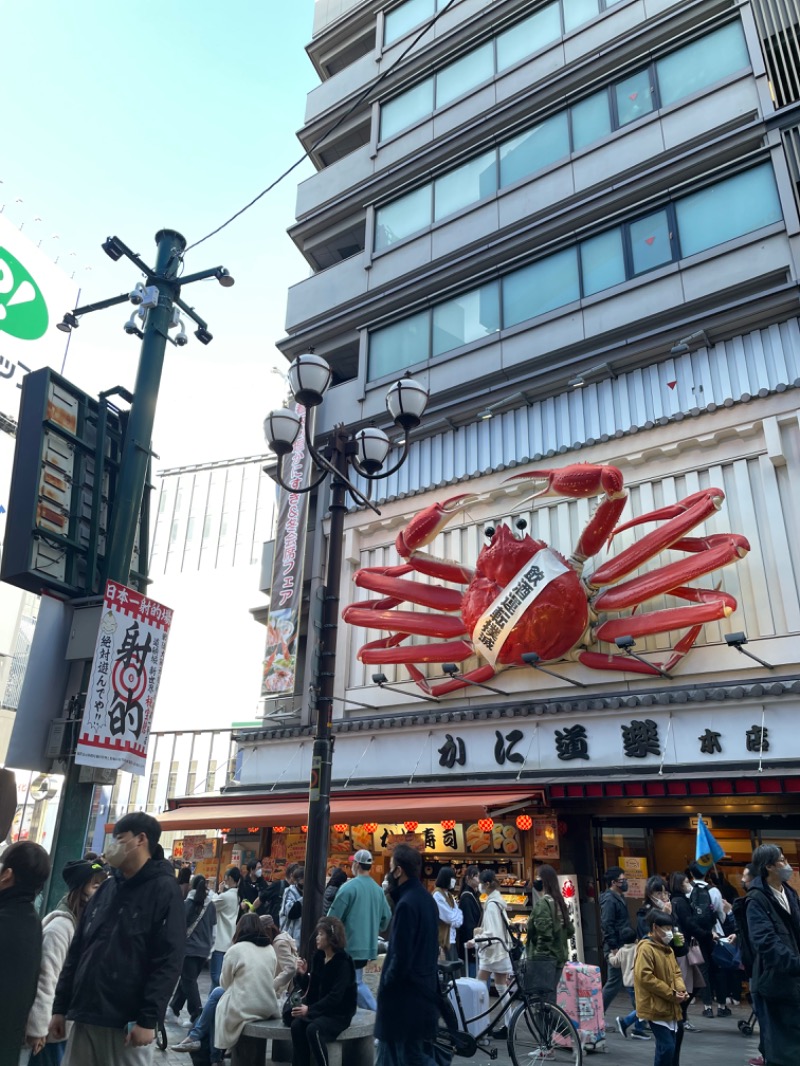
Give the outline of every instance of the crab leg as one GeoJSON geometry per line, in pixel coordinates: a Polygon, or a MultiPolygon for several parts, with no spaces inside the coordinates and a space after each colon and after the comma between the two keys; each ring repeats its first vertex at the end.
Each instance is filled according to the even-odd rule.
{"type": "Polygon", "coordinates": [[[423,691],[436,697],[468,687],[474,682],[482,682],[489,681],[495,674],[494,668],[488,664],[470,671],[461,678],[431,684],[425,676],[411,664],[407,664],[406,668],[413,679],[423,691]]]}
{"type": "Polygon", "coordinates": [[[439,642],[409,646],[404,648],[397,648],[401,641],[406,639],[407,634],[397,634],[391,637],[370,642],[362,646],[358,652],[358,660],[366,664],[378,664],[385,665],[436,662],[461,662],[473,655],[475,651],[470,644],[464,641],[439,642]]]}
{"type": "Polygon", "coordinates": [[[578,659],[582,664],[595,669],[659,675],[660,669],[668,673],[683,657],[693,646],[703,626],[695,625],[681,639],[675,647],[669,659],[663,664],[649,664],[628,656],[588,651],[584,651],[579,654],[578,659]]]}
{"type": "Polygon", "coordinates": [[[355,585],[376,592],[385,594],[401,602],[405,601],[447,612],[454,612],[460,609],[463,594],[458,591],[394,576],[397,570],[407,571],[408,567],[388,567],[386,568],[364,568],[355,574],[353,580],[355,585]]]}
{"type": "Polygon", "coordinates": [[[449,638],[467,635],[467,630],[460,617],[451,617],[412,611],[403,611],[374,609],[367,603],[349,605],[342,611],[342,618],[346,623],[374,629],[394,631],[399,633],[449,638]]]}
{"type": "MultiPolygon", "coordinates": [[[[744,557],[749,550],[749,545],[745,538],[731,534],[716,538],[718,542],[714,547],[699,551],[694,555],[638,576],[626,582],[604,590],[594,598],[592,605],[595,611],[617,611],[637,605],[744,557]]],[[[586,580],[591,589],[615,579],[608,576],[607,569],[610,564],[605,564],[586,580]]]]}
{"type": "MultiPolygon", "coordinates": [[[[596,628],[595,635],[598,640],[613,641],[618,637],[627,635],[636,637],[671,631],[728,617],[735,608],[735,600],[724,593],[718,593],[719,599],[707,602],[695,607],[674,607],[627,617],[605,621],[596,628]]],[[[709,597],[714,597],[714,593],[708,592],[709,597]]]]}

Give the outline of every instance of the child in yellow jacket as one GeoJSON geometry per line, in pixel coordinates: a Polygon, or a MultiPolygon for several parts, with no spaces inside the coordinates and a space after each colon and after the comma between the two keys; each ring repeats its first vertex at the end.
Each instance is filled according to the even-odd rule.
{"type": "Polygon", "coordinates": [[[654,1066],[673,1066],[682,1036],[682,1015],[681,1004],[689,997],[672,948],[673,922],[672,915],[654,910],[648,916],[649,936],[638,943],[634,967],[634,986],[637,1015],[648,1022],[656,1041],[654,1066]]]}

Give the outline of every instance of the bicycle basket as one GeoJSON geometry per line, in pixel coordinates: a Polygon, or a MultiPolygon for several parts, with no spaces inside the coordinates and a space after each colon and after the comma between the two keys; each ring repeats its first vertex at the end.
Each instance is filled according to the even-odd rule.
{"type": "Polygon", "coordinates": [[[524,958],[522,966],[522,983],[525,990],[529,995],[542,996],[552,995],[556,991],[557,977],[557,968],[555,960],[552,956],[544,955],[534,955],[524,958]]]}

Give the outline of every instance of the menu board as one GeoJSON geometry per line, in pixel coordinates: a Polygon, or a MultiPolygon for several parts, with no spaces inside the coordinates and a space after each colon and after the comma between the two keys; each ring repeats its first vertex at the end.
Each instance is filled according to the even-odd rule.
{"type": "Polygon", "coordinates": [[[542,817],[533,817],[533,853],[535,858],[547,860],[560,858],[560,849],[558,831],[558,818],[542,817]]]}

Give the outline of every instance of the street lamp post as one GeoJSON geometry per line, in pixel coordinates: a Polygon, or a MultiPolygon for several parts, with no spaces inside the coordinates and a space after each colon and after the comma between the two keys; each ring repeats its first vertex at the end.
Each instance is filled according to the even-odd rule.
{"type": "MultiPolygon", "coordinates": [[[[348,478],[349,466],[370,482],[389,477],[407,460],[410,431],[419,424],[429,395],[421,383],[407,376],[390,387],[386,400],[388,411],[404,432],[401,457],[390,469],[382,471],[391,444],[385,432],[371,426],[353,433],[341,423],[334,428],[324,450],[318,451],[312,442],[306,421],[306,445],[320,475],[304,490],[285,485],[278,468],[277,481],[288,492],[311,492],[327,477],[331,477],[330,521],[317,678],[315,731],[310,780],[301,945],[307,945],[322,912],[329,838],[332,755],[332,714],[334,694],[336,644],[343,547],[343,534],[347,495],[379,514],[377,507],[348,478]]],[[[294,400],[308,408],[320,405],[331,380],[331,369],[322,357],[310,354],[300,356],[291,364],[288,375],[294,400]]],[[[290,452],[301,428],[301,418],[293,411],[285,409],[269,413],[264,424],[266,442],[279,459],[290,452]]]]}

